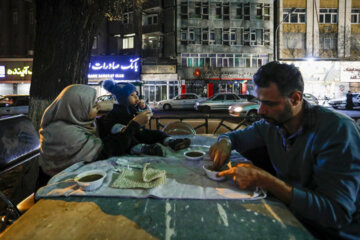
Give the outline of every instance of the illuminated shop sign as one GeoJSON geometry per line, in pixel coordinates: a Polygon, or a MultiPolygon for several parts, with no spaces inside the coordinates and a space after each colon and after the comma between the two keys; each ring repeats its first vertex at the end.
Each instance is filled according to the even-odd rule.
{"type": "Polygon", "coordinates": [[[0,78],[4,78],[5,76],[5,66],[1,66],[0,64],[0,78]]]}
{"type": "Polygon", "coordinates": [[[88,79],[101,79],[108,78],[106,79],[125,80],[140,80],[141,66],[140,61],[140,57],[136,56],[95,56],[91,58],[89,66],[88,79]]]}
{"type": "Polygon", "coordinates": [[[9,69],[7,71],[7,75],[15,75],[19,76],[24,77],[28,75],[32,75],[32,71],[30,70],[30,66],[25,66],[21,68],[17,68],[9,69]]]}

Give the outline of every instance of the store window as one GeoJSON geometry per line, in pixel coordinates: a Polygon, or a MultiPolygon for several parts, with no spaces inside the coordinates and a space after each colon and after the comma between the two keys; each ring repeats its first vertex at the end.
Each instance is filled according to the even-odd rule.
{"type": "Polygon", "coordinates": [[[181,19],[188,19],[188,2],[186,1],[182,1],[181,4],[180,11],[181,15],[181,19]]]}
{"type": "Polygon", "coordinates": [[[360,9],[352,9],[351,12],[351,23],[354,24],[359,24],[360,22],[360,9]]]}
{"type": "Polygon", "coordinates": [[[269,4],[259,3],[261,4],[256,4],[256,19],[270,20],[270,4],[269,4]]]}
{"type": "Polygon", "coordinates": [[[93,42],[92,49],[97,49],[98,45],[98,38],[99,37],[95,36],[93,42]]]}
{"type": "Polygon", "coordinates": [[[337,24],[338,12],[338,10],[337,9],[329,8],[321,8],[320,11],[320,17],[319,15],[320,21],[318,22],[322,23],[337,24]]]}
{"type": "Polygon", "coordinates": [[[250,3],[244,3],[244,20],[250,20],[250,3]]]}
{"type": "Polygon", "coordinates": [[[222,19],[222,3],[216,3],[215,8],[215,18],[218,19],[222,19]]]}
{"type": "Polygon", "coordinates": [[[242,19],[243,17],[243,4],[241,3],[239,3],[235,5],[235,14],[234,19],[242,19]]]}
{"type": "Polygon", "coordinates": [[[201,11],[202,15],[202,19],[209,19],[209,3],[207,2],[202,2],[202,11],[201,9],[202,13],[201,11]]]}
{"type": "Polygon", "coordinates": [[[152,15],[147,15],[145,18],[144,26],[145,25],[157,25],[158,23],[158,14],[150,14],[152,15]]]}
{"type": "Polygon", "coordinates": [[[294,12],[291,15],[290,13],[291,11],[291,9],[290,8],[287,8],[283,9],[283,22],[286,23],[295,23],[293,24],[301,23],[305,23],[306,21],[306,10],[303,8],[296,8],[294,12]],[[290,16],[288,15],[290,14],[290,16]]]}
{"type": "Polygon", "coordinates": [[[134,38],[135,34],[127,34],[129,35],[124,35],[124,37],[122,41],[123,49],[130,49],[134,48],[134,38]]]}
{"type": "Polygon", "coordinates": [[[16,9],[15,8],[12,12],[12,22],[14,25],[18,24],[18,10],[16,9]]]}
{"type": "Polygon", "coordinates": [[[133,21],[133,12],[126,12],[128,13],[124,13],[123,16],[122,23],[125,24],[131,24],[133,21]]]}

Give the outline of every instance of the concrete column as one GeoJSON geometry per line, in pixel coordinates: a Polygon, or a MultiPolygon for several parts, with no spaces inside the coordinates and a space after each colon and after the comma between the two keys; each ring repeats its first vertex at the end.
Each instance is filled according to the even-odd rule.
{"type": "Polygon", "coordinates": [[[350,56],[351,38],[351,6],[352,0],[339,0],[338,17],[338,39],[337,41],[338,45],[337,50],[338,48],[338,57],[341,58],[348,57],[350,56]]]}
{"type": "Polygon", "coordinates": [[[306,56],[309,57],[318,57],[319,55],[319,18],[320,0],[307,0],[306,15],[306,56]]]}

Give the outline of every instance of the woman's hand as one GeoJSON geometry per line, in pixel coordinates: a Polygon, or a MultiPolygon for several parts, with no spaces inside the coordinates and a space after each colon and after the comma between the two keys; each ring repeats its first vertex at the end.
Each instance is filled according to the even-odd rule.
{"type": "Polygon", "coordinates": [[[145,112],[141,112],[132,119],[132,120],[136,122],[141,126],[145,126],[143,125],[147,124],[151,117],[153,115],[151,111],[143,111],[145,112]]]}

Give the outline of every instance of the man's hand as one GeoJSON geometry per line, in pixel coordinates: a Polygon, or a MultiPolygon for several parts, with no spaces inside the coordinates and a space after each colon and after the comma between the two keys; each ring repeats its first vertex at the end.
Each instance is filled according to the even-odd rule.
{"type": "Polygon", "coordinates": [[[148,122],[152,115],[153,115],[151,111],[143,111],[145,112],[141,112],[134,117],[133,120],[139,124],[141,126],[143,126],[148,123],[148,122]]]}
{"type": "Polygon", "coordinates": [[[211,160],[213,161],[213,166],[214,170],[220,169],[229,158],[231,153],[231,144],[230,140],[224,138],[210,147],[209,155],[211,160]]]}
{"type": "Polygon", "coordinates": [[[286,204],[290,204],[292,199],[292,195],[293,187],[287,184],[283,181],[275,177],[269,173],[264,170],[253,165],[248,163],[240,163],[235,166],[229,169],[221,172],[216,175],[220,176],[231,176],[238,186],[242,189],[253,187],[260,187],[263,189],[268,191],[280,200],[286,204]]]}
{"type": "Polygon", "coordinates": [[[264,181],[270,174],[263,170],[249,163],[240,163],[236,165],[236,166],[222,172],[218,173],[218,176],[231,176],[233,179],[241,189],[249,188],[254,187],[263,187],[262,181],[264,181]]]}
{"type": "Polygon", "coordinates": [[[145,109],[146,107],[146,103],[144,101],[140,100],[138,103],[138,105],[140,108],[141,109],[145,109]]]}

